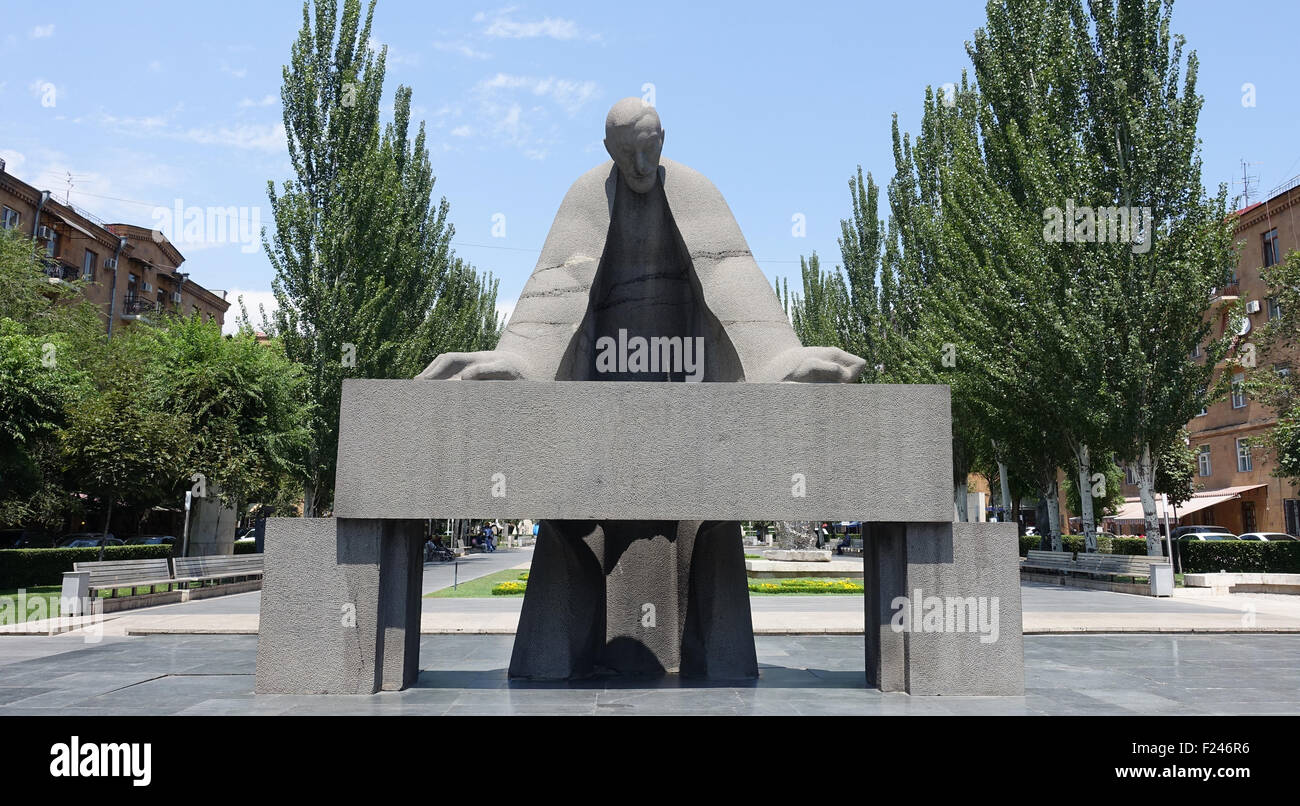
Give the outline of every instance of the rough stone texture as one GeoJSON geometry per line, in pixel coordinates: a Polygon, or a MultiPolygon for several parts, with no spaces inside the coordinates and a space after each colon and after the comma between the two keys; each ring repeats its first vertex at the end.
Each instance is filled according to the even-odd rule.
{"type": "Polygon", "coordinates": [[[257,693],[373,693],[381,689],[399,689],[413,681],[418,671],[419,565],[418,558],[419,524],[393,521],[276,518],[268,520],[256,673],[257,693]]]}
{"type": "Polygon", "coordinates": [[[955,523],[947,524],[874,524],[863,548],[869,553],[866,563],[867,678],[885,691],[903,691],[918,695],[1022,695],[1024,686],[1023,642],[1015,524],[1006,523],[955,523]],[[996,601],[996,639],[986,642],[981,637],[994,638],[993,622],[969,622],[972,614],[993,615],[996,601]],[[902,623],[898,597],[905,597],[908,616],[921,615],[902,623]],[[943,614],[931,622],[933,613],[943,614]]]}
{"type": "Polygon", "coordinates": [[[546,521],[541,524],[510,666],[511,677],[533,679],[571,679],[607,672],[636,677],[680,672],[683,676],[713,679],[738,679],[758,676],[739,525],[734,523],[546,521]]]}
{"type": "Polygon", "coordinates": [[[490,381],[471,383],[347,379],[343,385],[336,514],[354,518],[437,518],[460,517],[651,520],[781,520],[952,521],[949,388],[928,385],[576,382],[490,381]],[[804,496],[794,496],[795,474],[802,474],[804,496]]]}

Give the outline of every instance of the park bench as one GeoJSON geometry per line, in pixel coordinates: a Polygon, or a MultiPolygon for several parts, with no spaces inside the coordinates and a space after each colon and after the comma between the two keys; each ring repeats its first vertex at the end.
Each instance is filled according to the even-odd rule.
{"type": "Polygon", "coordinates": [[[1149,578],[1151,573],[1151,564],[1168,565],[1168,559],[1163,557],[1152,557],[1144,555],[1086,554],[1080,553],[1076,562],[1078,572],[1090,575],[1112,578],[1123,576],[1149,578]]]}
{"type": "Polygon", "coordinates": [[[1059,572],[1067,575],[1078,568],[1074,552],[1066,551],[1032,550],[1032,548],[1021,562],[1021,569],[1032,569],[1036,571],[1046,571],[1059,572]]]}
{"type": "Polygon", "coordinates": [[[259,577],[263,575],[263,554],[232,556],[215,555],[191,557],[179,557],[172,560],[176,582],[196,582],[203,583],[259,577]]]}
{"type": "Polygon", "coordinates": [[[88,572],[89,595],[97,595],[100,590],[111,590],[110,596],[115,595],[118,589],[130,589],[134,595],[136,587],[141,587],[159,585],[172,585],[176,583],[167,558],[129,560],[74,563],[74,572],[88,572]]]}

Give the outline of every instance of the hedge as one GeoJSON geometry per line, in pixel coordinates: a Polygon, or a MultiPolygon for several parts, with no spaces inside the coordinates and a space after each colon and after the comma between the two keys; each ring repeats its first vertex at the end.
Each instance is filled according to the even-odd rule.
{"type": "Polygon", "coordinates": [[[1179,541],[1178,551],[1184,573],[1210,573],[1222,571],[1248,573],[1300,573],[1300,541],[1273,542],[1251,541],[1179,541]]]}
{"type": "MultiPolygon", "coordinates": [[[[1098,535],[1098,553],[1113,554],[1146,555],[1147,551],[1145,538],[1133,537],[1113,537],[1098,535]]],[[[1085,551],[1085,538],[1081,535],[1062,535],[1063,550],[1068,551],[1081,552],[1085,551]]],[[[1024,558],[1029,550],[1038,550],[1040,546],[1040,536],[1036,535],[1019,537],[1019,554],[1024,558]]]]}
{"type": "Polygon", "coordinates": [[[246,540],[238,540],[233,543],[233,555],[251,554],[256,553],[256,541],[251,539],[246,540]]]}
{"type": "MultiPolygon", "coordinates": [[[[92,562],[99,559],[99,548],[95,547],[79,548],[31,549],[0,550],[0,589],[11,589],[62,584],[62,573],[73,570],[73,562],[92,562]]],[[[167,545],[134,545],[130,546],[111,546],[104,549],[104,560],[150,559],[170,557],[172,547],[167,545]]]]}
{"type": "MultiPolygon", "coordinates": [[[[1300,541],[1271,542],[1251,541],[1176,541],[1181,570],[1185,573],[1201,573],[1222,571],[1248,573],[1300,573],[1300,541]]],[[[1146,538],[1128,537],[1111,538],[1099,536],[1098,542],[1101,553],[1136,555],[1147,555],[1146,538]]],[[[1064,551],[1084,551],[1084,537],[1075,535],[1066,535],[1062,539],[1064,551]]],[[[1020,555],[1027,556],[1027,551],[1039,549],[1039,536],[1024,536],[1019,539],[1020,555]]]]}

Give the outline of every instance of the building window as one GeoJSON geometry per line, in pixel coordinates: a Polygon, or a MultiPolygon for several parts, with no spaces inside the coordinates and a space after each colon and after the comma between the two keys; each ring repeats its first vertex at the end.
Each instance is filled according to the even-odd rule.
{"type": "Polygon", "coordinates": [[[0,211],[0,226],[7,230],[12,229],[19,229],[21,221],[21,214],[17,211],[7,206],[3,206],[2,211],[0,211]]]}
{"type": "Polygon", "coordinates": [[[1280,303],[1276,297],[1269,297],[1267,300],[1268,320],[1273,320],[1278,318],[1281,316],[1280,303]]]}
{"type": "Polygon", "coordinates": [[[1189,356],[1193,359],[1199,358],[1201,354],[1201,347],[1199,343],[1194,346],[1194,347],[1189,356]]]}
{"type": "Polygon", "coordinates": [[[1274,370],[1277,376],[1284,379],[1289,377],[1291,373],[1291,368],[1290,364],[1274,364],[1274,370]]]}
{"type": "Polygon", "coordinates": [[[1238,472],[1248,472],[1253,470],[1253,465],[1250,452],[1250,447],[1248,441],[1240,437],[1236,441],[1238,472]]]}
{"type": "Polygon", "coordinates": [[[1238,373],[1233,376],[1231,388],[1231,396],[1232,408],[1237,409],[1246,407],[1247,399],[1244,387],[1244,373],[1238,373]]]}
{"type": "Polygon", "coordinates": [[[89,250],[85,250],[83,258],[82,269],[82,276],[84,280],[93,281],[95,274],[97,258],[96,254],[89,250]]]}
{"type": "Polygon", "coordinates": [[[1136,485],[1138,482],[1138,478],[1137,467],[1132,464],[1125,464],[1125,483],[1129,485],[1136,485]]]}
{"type": "MultiPolygon", "coordinates": [[[[1203,403],[1202,407],[1196,415],[1198,417],[1208,415],[1208,409],[1207,405],[1203,403]]],[[[1198,394],[1204,402],[1207,391],[1206,387],[1203,386],[1198,389],[1198,394]]]]}
{"type": "Polygon", "coordinates": [[[1249,533],[1257,531],[1257,525],[1255,509],[1255,503],[1252,501],[1242,501],[1243,533],[1249,533]]]}
{"type": "Polygon", "coordinates": [[[1200,445],[1197,457],[1199,475],[1203,477],[1207,477],[1211,475],[1211,458],[1209,445],[1200,445]]]}
{"type": "Polygon", "coordinates": [[[1263,267],[1267,268],[1276,264],[1279,262],[1277,229],[1275,228],[1263,234],[1263,267]]]}
{"type": "Polygon", "coordinates": [[[46,256],[53,259],[57,253],[57,251],[59,236],[57,232],[51,231],[51,235],[47,243],[46,256]]]}

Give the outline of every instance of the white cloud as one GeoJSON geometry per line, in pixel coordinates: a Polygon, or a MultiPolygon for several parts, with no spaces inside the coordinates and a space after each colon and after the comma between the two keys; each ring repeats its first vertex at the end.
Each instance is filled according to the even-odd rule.
{"type": "Polygon", "coordinates": [[[276,96],[268,94],[259,100],[255,100],[248,98],[242,99],[239,103],[239,108],[260,107],[266,107],[275,104],[278,100],[276,96]]]}
{"type": "Polygon", "coordinates": [[[0,159],[4,160],[6,167],[6,172],[14,175],[18,175],[26,161],[25,155],[19,152],[7,149],[0,149],[0,159]]]}
{"type": "Polygon", "coordinates": [[[434,42],[433,47],[437,50],[445,52],[457,53],[467,58],[474,59],[487,59],[491,57],[489,53],[477,50],[468,44],[456,42],[434,42]]]}
{"type": "Polygon", "coordinates": [[[260,330],[262,325],[262,315],[259,306],[263,308],[268,319],[273,319],[274,313],[278,308],[278,304],[272,290],[263,290],[234,288],[227,291],[227,299],[232,303],[226,314],[223,326],[223,333],[236,333],[238,329],[237,320],[240,314],[239,299],[242,294],[244,305],[254,328],[260,330]]]}
{"type": "Polygon", "coordinates": [[[179,139],[204,145],[218,145],[242,149],[269,151],[281,151],[287,149],[285,129],[282,123],[271,125],[245,125],[204,129],[192,128],[180,134],[179,139]]]}
{"type": "Polygon", "coordinates": [[[157,60],[151,60],[148,65],[148,69],[152,72],[162,72],[162,67],[161,62],[157,60]]]}
{"type": "Polygon", "coordinates": [[[550,77],[544,78],[497,73],[496,75],[479,82],[473,91],[481,96],[490,94],[498,90],[513,90],[520,89],[542,97],[549,97],[562,106],[572,115],[597,94],[598,86],[594,81],[575,81],[550,77]]]}
{"type": "Polygon", "coordinates": [[[509,299],[498,299],[496,305],[496,310],[499,316],[502,316],[508,322],[511,315],[512,315],[517,303],[517,298],[509,299]]]}
{"type": "Polygon", "coordinates": [[[538,21],[517,21],[511,18],[517,7],[506,7],[490,13],[480,12],[474,16],[473,21],[479,23],[488,23],[483,33],[489,37],[513,39],[523,39],[543,37],[559,40],[572,40],[576,39],[599,40],[599,35],[582,32],[575,21],[569,19],[546,17],[538,21]]]}
{"type": "Polygon", "coordinates": [[[472,135],[473,131],[469,125],[461,125],[451,130],[450,135],[457,137],[467,137],[472,135]]]}
{"type": "Polygon", "coordinates": [[[40,39],[52,37],[55,30],[55,24],[51,23],[49,24],[35,26],[28,34],[29,38],[34,39],[40,39]]]}
{"type": "Polygon", "coordinates": [[[242,79],[246,77],[247,73],[247,68],[233,68],[223,61],[220,65],[219,70],[223,73],[231,76],[237,79],[242,79]]]}

